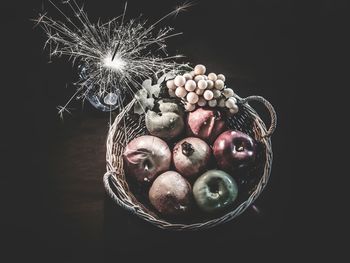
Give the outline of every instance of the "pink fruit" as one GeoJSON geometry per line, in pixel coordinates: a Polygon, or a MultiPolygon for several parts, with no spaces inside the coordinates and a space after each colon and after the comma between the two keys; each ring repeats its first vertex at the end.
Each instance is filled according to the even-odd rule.
{"type": "Polygon", "coordinates": [[[186,179],[182,177],[179,173],[172,171],[168,171],[158,176],[153,183],[150,189],[149,194],[149,199],[151,203],[161,214],[169,216],[180,215],[186,213],[190,209],[192,200],[192,190],[190,185],[186,179]]]}
{"type": "Polygon", "coordinates": [[[171,162],[171,153],[167,143],[159,138],[154,136],[145,135],[136,138],[129,142],[124,151],[123,156],[124,163],[126,170],[127,175],[133,177],[140,182],[150,182],[154,180],[156,176],[168,170],[169,170],[171,162]]]}
{"type": "Polygon", "coordinates": [[[225,123],[222,118],[220,111],[213,109],[198,108],[198,109],[188,114],[187,125],[187,135],[192,136],[198,137],[202,139],[211,143],[215,140],[220,133],[224,131],[225,127],[225,123]]]}
{"type": "Polygon", "coordinates": [[[188,179],[195,179],[198,175],[204,171],[210,159],[211,155],[211,150],[208,144],[202,140],[198,138],[193,137],[189,137],[182,140],[175,145],[173,152],[173,159],[174,165],[177,171],[183,176],[188,179]]]}

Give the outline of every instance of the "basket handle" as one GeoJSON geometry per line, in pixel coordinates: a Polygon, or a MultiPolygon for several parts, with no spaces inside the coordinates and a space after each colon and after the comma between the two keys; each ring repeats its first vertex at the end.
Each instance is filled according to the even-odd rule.
{"type": "Polygon", "coordinates": [[[110,185],[110,181],[109,180],[112,175],[111,173],[107,171],[104,175],[103,178],[104,185],[107,193],[115,202],[119,203],[120,201],[119,199],[112,190],[110,185]]]}
{"type": "Polygon", "coordinates": [[[274,108],[270,102],[264,98],[260,96],[248,96],[250,97],[243,98],[241,101],[241,103],[245,104],[250,102],[251,101],[257,101],[263,104],[268,110],[270,114],[271,119],[271,123],[269,128],[266,134],[262,136],[263,138],[267,137],[271,137],[275,130],[277,125],[277,116],[276,112],[274,108]]]}
{"type": "Polygon", "coordinates": [[[132,108],[136,101],[135,97],[134,99],[129,102],[117,116],[114,121],[113,125],[115,126],[119,124],[119,123],[123,118],[129,111],[132,108]]]}
{"type": "Polygon", "coordinates": [[[106,193],[108,194],[110,198],[120,206],[128,210],[132,211],[131,207],[126,206],[122,201],[114,192],[111,187],[111,184],[110,179],[113,179],[112,174],[112,173],[108,171],[104,174],[103,179],[103,181],[106,193]]]}

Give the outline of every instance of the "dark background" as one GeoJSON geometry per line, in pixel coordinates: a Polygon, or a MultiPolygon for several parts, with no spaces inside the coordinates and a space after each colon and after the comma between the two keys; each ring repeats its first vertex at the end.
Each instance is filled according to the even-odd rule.
{"type": "MultiPolygon", "coordinates": [[[[228,82],[240,96],[261,95],[273,104],[278,114],[278,127],[273,137],[274,160],[270,182],[255,204],[260,210],[259,214],[250,209],[235,220],[210,230],[195,232],[177,233],[159,230],[122,210],[105,197],[102,179],[105,169],[105,141],[108,129],[109,115],[98,112],[86,103],[83,109],[80,102],[73,102],[73,115],[66,115],[63,123],[58,117],[56,106],[64,104],[75,89],[69,84],[78,78],[76,70],[67,59],[53,59],[53,63],[49,63],[48,51],[42,50],[46,39],[40,28],[34,28],[30,18],[36,18],[41,9],[42,1],[33,1],[8,4],[2,7],[4,31],[2,56],[6,58],[6,71],[1,70],[7,80],[2,87],[7,92],[5,107],[7,113],[5,117],[7,134],[3,148],[8,158],[4,163],[11,169],[3,174],[2,192],[3,198],[2,235],[7,245],[4,250],[13,262],[33,258],[38,262],[96,262],[116,260],[123,258],[182,259],[186,253],[201,259],[218,260],[226,255],[235,260],[241,258],[251,260],[260,257],[268,259],[276,258],[283,262],[295,255],[296,248],[301,244],[294,239],[304,239],[296,233],[298,220],[293,213],[293,188],[301,175],[296,174],[294,164],[297,160],[296,118],[295,109],[297,102],[297,64],[299,59],[296,47],[297,23],[299,15],[295,1],[248,1],[244,0],[224,1],[198,1],[188,12],[182,13],[175,19],[169,18],[163,25],[169,24],[184,35],[168,40],[169,54],[180,53],[187,55],[186,62],[206,64],[208,70],[225,74],[228,82]]],[[[172,10],[180,1],[150,1],[128,1],[127,18],[133,18],[141,13],[152,22],[172,10]]],[[[100,17],[105,21],[122,13],[124,1],[99,0],[95,1],[85,1],[85,9],[93,22],[100,17]]],[[[61,17],[45,0],[44,7],[53,17],[61,17]]],[[[253,104],[268,123],[269,119],[263,107],[253,104]]]]}

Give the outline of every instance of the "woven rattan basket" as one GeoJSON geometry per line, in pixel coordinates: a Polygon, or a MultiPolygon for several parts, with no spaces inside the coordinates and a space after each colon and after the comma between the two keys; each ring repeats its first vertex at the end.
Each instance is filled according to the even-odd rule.
{"type": "Polygon", "coordinates": [[[272,160],[272,147],[270,138],[276,127],[277,120],[275,111],[272,105],[265,98],[258,96],[252,96],[245,98],[236,97],[239,108],[239,113],[228,119],[227,124],[231,129],[239,130],[252,136],[261,146],[261,153],[258,161],[260,169],[256,169],[255,179],[257,178],[256,182],[252,188],[244,194],[244,200],[242,200],[229,211],[216,217],[200,218],[194,222],[175,222],[162,218],[136,198],[134,194],[131,190],[124,172],[122,155],[125,147],[125,141],[129,141],[141,135],[146,134],[146,129],[144,121],[144,117],[138,118],[132,118],[130,113],[135,101],[135,99],[128,104],[123,111],[119,113],[114,122],[110,128],[107,140],[107,151],[106,155],[107,167],[107,171],[103,179],[105,188],[107,193],[115,203],[156,226],[164,229],[181,230],[196,230],[213,227],[233,219],[245,211],[257,198],[263,190],[267,183],[271,172],[272,160]],[[263,103],[270,112],[271,120],[270,128],[268,129],[255,110],[248,103],[251,101],[257,101],[263,103]]]}

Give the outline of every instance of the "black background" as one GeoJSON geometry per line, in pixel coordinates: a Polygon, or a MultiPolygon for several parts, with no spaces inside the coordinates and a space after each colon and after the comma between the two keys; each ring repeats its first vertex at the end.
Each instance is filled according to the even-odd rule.
{"type": "MultiPolygon", "coordinates": [[[[173,26],[184,35],[169,40],[168,49],[171,54],[180,53],[187,55],[186,62],[206,64],[208,70],[226,74],[227,81],[240,96],[261,95],[273,104],[278,114],[278,127],[273,137],[274,160],[270,182],[255,204],[262,211],[257,214],[251,208],[238,218],[214,229],[197,232],[177,233],[159,230],[143,222],[114,205],[105,197],[102,179],[105,169],[105,141],[108,129],[109,115],[98,112],[87,104],[82,108],[80,102],[73,102],[73,116],[66,115],[63,123],[58,117],[56,107],[64,103],[75,90],[70,83],[77,79],[76,70],[67,59],[55,59],[49,64],[48,51],[42,50],[46,38],[40,28],[33,28],[34,23],[29,20],[37,17],[41,10],[42,2],[33,0],[2,7],[4,31],[2,54],[6,57],[6,82],[2,88],[10,92],[6,96],[6,128],[11,137],[5,137],[4,150],[9,159],[6,163],[12,169],[1,177],[6,181],[1,185],[5,212],[2,218],[3,236],[7,245],[4,250],[14,262],[34,257],[37,262],[96,262],[116,260],[123,258],[182,259],[186,253],[201,259],[217,260],[228,255],[233,261],[240,258],[251,260],[260,257],[268,259],[276,258],[283,262],[294,255],[299,243],[295,241],[297,224],[292,212],[293,188],[298,178],[293,169],[297,158],[295,130],[295,108],[297,97],[297,69],[298,57],[296,43],[298,14],[295,1],[246,1],[242,0],[226,1],[197,1],[195,6],[164,23],[173,26]]],[[[137,17],[141,12],[151,23],[170,11],[181,1],[128,1],[127,18],[137,17]]],[[[121,14],[124,5],[123,1],[100,0],[96,1],[85,1],[85,7],[92,21],[109,19],[121,14]]],[[[44,8],[54,17],[61,16],[45,1],[44,8]]],[[[253,104],[265,120],[269,123],[268,115],[260,105],[253,104]]]]}

